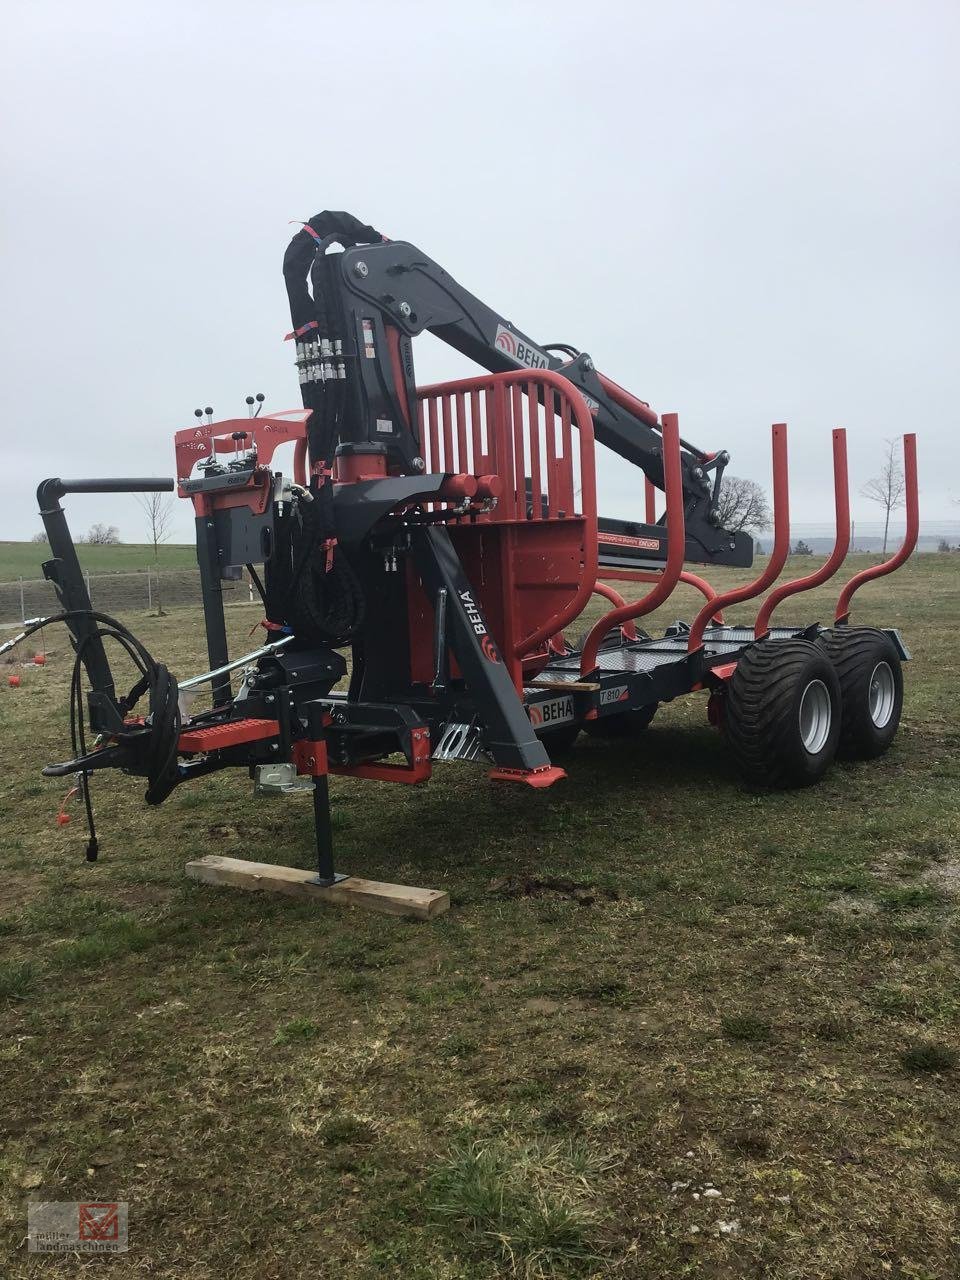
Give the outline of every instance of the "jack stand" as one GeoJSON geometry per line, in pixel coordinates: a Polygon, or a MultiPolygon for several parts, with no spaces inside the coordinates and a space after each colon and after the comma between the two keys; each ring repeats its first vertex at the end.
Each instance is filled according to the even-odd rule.
{"type": "Polygon", "coordinates": [[[324,887],[328,887],[347,879],[346,875],[334,872],[333,845],[329,799],[328,779],[326,774],[314,776],[313,783],[313,799],[318,875],[310,881],[324,887]]]}
{"type": "Polygon", "coordinates": [[[320,703],[311,703],[308,707],[308,729],[310,738],[308,750],[312,751],[307,760],[313,779],[313,801],[317,865],[317,875],[311,882],[323,887],[329,887],[349,878],[334,871],[332,827],[330,812],[326,746],[324,739],[324,712],[320,703]]]}

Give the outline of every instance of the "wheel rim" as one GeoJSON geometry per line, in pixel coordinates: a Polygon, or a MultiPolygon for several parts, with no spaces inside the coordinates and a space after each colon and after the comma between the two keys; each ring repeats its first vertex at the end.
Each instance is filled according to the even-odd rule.
{"type": "Polygon", "coordinates": [[[895,683],[892,669],[888,662],[884,661],[877,664],[872,671],[869,684],[869,712],[874,725],[879,729],[886,727],[892,716],[895,703],[895,683]]]}
{"type": "Polygon", "coordinates": [[[801,698],[799,713],[799,724],[802,743],[806,751],[812,755],[818,754],[823,748],[829,737],[832,720],[832,705],[829,690],[822,680],[817,679],[808,683],[801,698]]]}

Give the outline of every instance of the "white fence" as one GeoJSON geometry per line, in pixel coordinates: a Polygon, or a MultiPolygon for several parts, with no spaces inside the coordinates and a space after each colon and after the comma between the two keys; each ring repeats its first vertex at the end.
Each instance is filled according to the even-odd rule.
{"type": "MultiPolygon", "coordinates": [[[[84,573],[93,608],[106,613],[156,610],[159,605],[163,607],[199,606],[201,602],[199,571],[190,569],[166,571],[148,569],[140,572],[84,573]]],[[[59,607],[52,584],[43,579],[20,579],[0,584],[0,624],[14,624],[23,620],[55,612],[59,607]]],[[[255,598],[245,575],[242,581],[220,583],[226,603],[246,601],[255,598]]]]}

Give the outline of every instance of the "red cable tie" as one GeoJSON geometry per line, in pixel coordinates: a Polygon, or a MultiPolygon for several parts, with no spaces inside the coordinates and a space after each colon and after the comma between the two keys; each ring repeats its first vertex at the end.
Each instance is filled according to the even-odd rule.
{"type": "Polygon", "coordinates": [[[283,341],[288,341],[295,338],[298,338],[308,331],[319,327],[317,321],[313,320],[296,329],[285,335],[283,341]]]}
{"type": "Polygon", "coordinates": [[[325,572],[328,573],[332,570],[334,555],[334,550],[338,541],[336,537],[332,537],[325,540],[323,544],[323,548],[326,552],[326,557],[325,572]]]}
{"type": "Polygon", "coordinates": [[[72,797],[79,794],[79,790],[78,786],[74,785],[68,791],[61,802],[56,818],[56,822],[58,826],[68,825],[71,820],[70,815],[65,812],[65,807],[72,797]]]}

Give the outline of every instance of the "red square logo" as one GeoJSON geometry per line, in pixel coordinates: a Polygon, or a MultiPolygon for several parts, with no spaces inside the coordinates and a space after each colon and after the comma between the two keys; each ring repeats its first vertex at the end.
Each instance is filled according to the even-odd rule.
{"type": "Polygon", "coordinates": [[[79,1241],[119,1241],[118,1203],[82,1203],[78,1204],[79,1226],[79,1241]]]}

